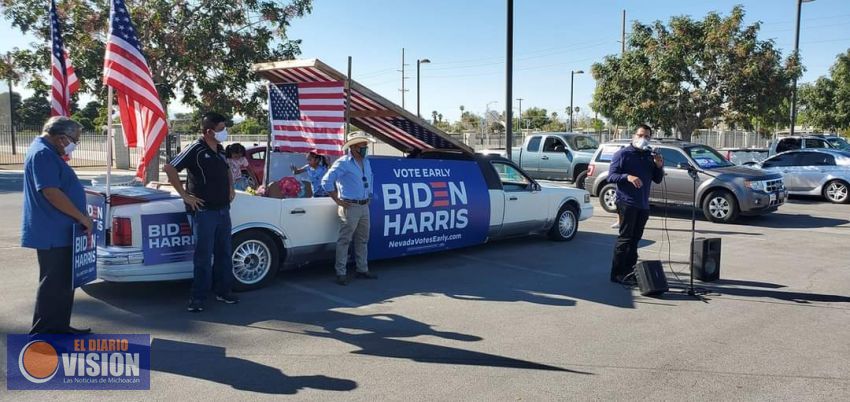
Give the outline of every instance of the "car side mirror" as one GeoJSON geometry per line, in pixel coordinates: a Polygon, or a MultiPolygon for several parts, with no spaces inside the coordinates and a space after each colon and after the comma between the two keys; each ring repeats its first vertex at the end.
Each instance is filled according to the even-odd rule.
{"type": "Polygon", "coordinates": [[[541,191],[542,189],[540,184],[536,182],[533,182],[532,185],[532,191],[537,192],[541,191]]]}
{"type": "Polygon", "coordinates": [[[688,163],[682,162],[677,165],[677,168],[682,170],[686,170],[691,171],[689,170],[694,170],[694,167],[688,163]]]}

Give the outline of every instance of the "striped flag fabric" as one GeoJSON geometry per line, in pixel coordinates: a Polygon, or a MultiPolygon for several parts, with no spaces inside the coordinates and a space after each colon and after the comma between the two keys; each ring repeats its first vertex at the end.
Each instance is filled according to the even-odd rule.
{"type": "Polygon", "coordinates": [[[130,147],[135,147],[141,144],[143,148],[137,170],[136,176],[143,179],[151,160],[157,153],[162,142],[168,131],[166,115],[161,103],[135,30],[123,0],[111,0],[110,21],[104,64],[104,84],[114,89],[118,104],[125,143],[130,147]]]}
{"type": "Polygon", "coordinates": [[[343,154],[342,147],[344,142],[345,106],[344,83],[340,81],[276,84],[269,85],[269,109],[275,149],[286,152],[307,152],[313,150],[322,155],[338,156],[343,154]]]}
{"type": "Polygon", "coordinates": [[[71,97],[79,88],[79,82],[63,44],[61,27],[55,5],[55,0],[51,0],[49,13],[50,17],[51,35],[51,63],[52,87],[50,105],[51,103],[51,116],[70,116],[71,97]]]}

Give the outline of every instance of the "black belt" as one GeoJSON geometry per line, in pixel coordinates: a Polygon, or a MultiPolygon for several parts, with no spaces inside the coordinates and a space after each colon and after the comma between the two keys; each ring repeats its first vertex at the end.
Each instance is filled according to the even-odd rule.
{"type": "Polygon", "coordinates": [[[369,199],[357,200],[341,198],[342,201],[353,204],[362,205],[366,205],[369,201],[369,199]]]}

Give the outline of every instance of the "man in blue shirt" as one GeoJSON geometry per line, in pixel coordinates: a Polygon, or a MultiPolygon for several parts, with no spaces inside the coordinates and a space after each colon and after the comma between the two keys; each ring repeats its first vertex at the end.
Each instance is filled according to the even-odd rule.
{"type": "Polygon", "coordinates": [[[661,183],[664,177],[663,160],[660,154],[651,152],[649,144],[653,130],[648,125],[642,124],[637,129],[630,144],[615,153],[610,163],[608,181],[617,184],[617,204],[620,221],[619,234],[615,244],[610,276],[610,281],[622,283],[633,270],[638,258],[637,248],[649,216],[649,199],[651,182],[661,183]]]}
{"type": "Polygon", "coordinates": [[[348,141],[343,145],[343,149],[348,149],[348,153],[336,161],[322,179],[321,186],[338,205],[338,215],[341,222],[336,249],[336,256],[335,267],[338,285],[347,285],[346,263],[348,259],[349,247],[353,239],[356,265],[356,277],[376,280],[377,276],[369,272],[367,262],[367,248],[370,228],[369,203],[373,192],[372,183],[372,171],[367,157],[369,143],[376,141],[361,132],[355,132],[350,135],[348,141]]]}
{"type": "Polygon", "coordinates": [[[69,326],[74,296],[72,285],[72,235],[73,225],[80,224],[90,233],[92,229],[92,221],[86,213],[86,199],[83,187],[75,173],[61,157],[70,157],[80,139],[81,127],[78,123],[66,117],[52,117],[46,122],[40,136],[36,137],[28,149],[24,164],[23,207],[21,235],[21,246],[36,249],[39,268],[39,283],[32,326],[30,334],[61,333],[82,334],[91,332],[90,328],[78,329],[69,326]]]}

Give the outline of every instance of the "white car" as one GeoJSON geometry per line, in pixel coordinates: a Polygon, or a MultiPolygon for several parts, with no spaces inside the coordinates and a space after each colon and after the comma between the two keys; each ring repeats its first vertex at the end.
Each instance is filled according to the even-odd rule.
{"type": "MultiPolygon", "coordinates": [[[[593,208],[587,191],[572,188],[543,186],[532,179],[511,161],[493,155],[478,155],[462,158],[440,159],[431,154],[427,159],[370,157],[374,175],[375,193],[370,203],[371,227],[369,250],[370,260],[439,251],[483,243],[492,239],[533,234],[546,234],[553,240],[566,241],[576,236],[579,221],[592,217],[593,208]]],[[[301,198],[273,199],[239,192],[231,206],[233,250],[233,273],[237,289],[243,290],[261,287],[273,279],[279,268],[291,268],[315,261],[332,261],[339,227],[335,203],[329,198],[301,198]]],[[[101,212],[92,214],[112,221],[107,241],[98,248],[98,277],[107,281],[124,282],[187,279],[193,276],[191,232],[182,200],[174,194],[150,188],[118,188],[113,196],[113,204],[107,218],[101,212]]],[[[103,194],[89,190],[90,211],[102,211],[103,194]]]]}

